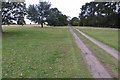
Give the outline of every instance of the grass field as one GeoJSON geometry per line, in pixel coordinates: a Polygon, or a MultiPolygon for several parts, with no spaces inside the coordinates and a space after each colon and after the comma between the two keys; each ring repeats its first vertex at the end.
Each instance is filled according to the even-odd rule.
{"type": "MultiPolygon", "coordinates": [[[[83,28],[78,28],[86,34],[98,40],[99,41],[103,42],[102,43],[106,44],[111,47],[115,48],[117,50],[120,49],[120,46],[118,46],[118,29],[102,28],[94,28],[87,27],[83,28]]],[[[120,50],[119,50],[119,51],[120,51],[120,50]]]]}
{"type": "Polygon", "coordinates": [[[0,80],[2,79],[2,36],[0,32],[0,80]]]}
{"type": "MultiPolygon", "coordinates": [[[[93,53],[104,66],[107,70],[112,76],[113,77],[117,78],[118,76],[118,61],[112,56],[108,53],[106,52],[102,49],[96,45],[88,39],[80,34],[80,33],[75,30],[74,30],[77,35],[81,38],[81,41],[82,39],[87,46],[93,53]]],[[[82,28],[79,29],[83,31],[86,30],[87,33],[87,28],[83,29],[84,28],[80,29],[82,28]]],[[[88,28],[89,34],[90,32],[88,28]]]]}
{"type": "Polygon", "coordinates": [[[4,27],[3,30],[4,30],[3,37],[3,55],[2,53],[3,59],[2,57],[3,78],[90,78],[91,76],[90,72],[89,72],[85,63],[80,53],[80,52],[75,43],[73,37],[70,32],[69,29],[65,28],[60,28],[62,27],[56,28],[42,28],[26,27],[22,26],[24,27],[13,26],[15,27],[4,27]]]}

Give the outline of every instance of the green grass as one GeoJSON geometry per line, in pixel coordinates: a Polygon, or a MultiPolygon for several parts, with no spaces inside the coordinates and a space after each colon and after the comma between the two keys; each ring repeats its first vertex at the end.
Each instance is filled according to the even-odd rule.
{"type": "Polygon", "coordinates": [[[2,79],[2,36],[0,32],[0,80],[2,79]]]}
{"type": "Polygon", "coordinates": [[[3,78],[90,78],[91,76],[91,75],[87,68],[81,55],[79,50],[74,41],[74,39],[69,30],[70,29],[64,28],[47,28],[21,27],[5,27],[3,29],[5,33],[3,33],[3,54],[2,62],[3,74],[3,78]]]}
{"type": "MultiPolygon", "coordinates": [[[[105,44],[111,47],[116,49],[117,50],[120,49],[120,46],[118,46],[118,30],[116,29],[102,28],[93,28],[87,27],[89,28],[85,27],[87,28],[78,28],[86,34],[98,40],[99,41],[100,41],[105,44]]],[[[120,50],[119,50],[119,51],[120,51],[120,50]]]]}
{"type": "MultiPolygon", "coordinates": [[[[80,33],[75,30],[74,30],[76,34],[80,37],[80,39],[84,41],[84,42],[87,46],[93,53],[104,66],[108,71],[111,75],[112,77],[116,77],[117,79],[118,75],[118,61],[112,56],[108,53],[106,52],[102,49],[96,45],[88,39],[80,34],[80,33]]],[[[81,30],[81,29],[80,28],[80,30],[81,30]]],[[[95,33],[94,32],[94,34],[95,34],[95,33]]]]}

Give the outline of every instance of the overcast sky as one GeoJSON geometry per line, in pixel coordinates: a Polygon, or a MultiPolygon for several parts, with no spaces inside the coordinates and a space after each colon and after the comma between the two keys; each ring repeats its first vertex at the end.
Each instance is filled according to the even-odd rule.
{"type": "MultiPolygon", "coordinates": [[[[80,8],[82,7],[82,5],[84,5],[85,3],[93,1],[93,0],[46,0],[47,1],[51,2],[52,5],[51,6],[53,8],[55,7],[58,8],[64,14],[71,17],[72,18],[72,17],[78,17],[80,12],[80,8]]],[[[38,4],[39,3],[39,0],[26,0],[26,5],[27,5],[27,8],[29,4],[38,4]]],[[[26,19],[26,23],[28,23],[29,25],[30,21],[26,19]]],[[[44,1],[45,1],[45,0],[44,1]]]]}

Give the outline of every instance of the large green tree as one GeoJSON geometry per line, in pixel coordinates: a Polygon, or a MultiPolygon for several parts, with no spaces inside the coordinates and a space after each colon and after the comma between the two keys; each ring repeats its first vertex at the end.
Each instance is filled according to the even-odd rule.
{"type": "Polygon", "coordinates": [[[43,25],[46,21],[47,16],[48,16],[51,4],[49,2],[43,1],[42,2],[38,2],[40,3],[36,5],[29,5],[27,12],[28,14],[27,18],[32,21],[36,23],[41,24],[42,29],[43,27],[43,25]]]}
{"type": "Polygon", "coordinates": [[[1,5],[0,9],[1,7],[0,12],[0,17],[3,19],[0,19],[0,33],[2,32],[2,26],[1,25],[3,24],[7,24],[7,25],[11,24],[15,24],[16,23],[20,25],[26,24],[25,23],[24,17],[26,14],[26,4],[23,2],[10,2],[10,0],[6,2],[6,0],[3,1],[5,2],[0,2],[0,7],[1,5]]]}
{"type": "Polygon", "coordinates": [[[9,24],[7,25],[16,23],[20,25],[21,25],[25,24],[24,17],[26,14],[26,4],[23,2],[2,2],[2,24],[9,24]]]}
{"type": "Polygon", "coordinates": [[[46,21],[47,21],[48,25],[53,26],[66,26],[68,23],[67,17],[68,18],[67,16],[62,14],[57,8],[52,8],[49,10],[49,14],[46,21]]]}

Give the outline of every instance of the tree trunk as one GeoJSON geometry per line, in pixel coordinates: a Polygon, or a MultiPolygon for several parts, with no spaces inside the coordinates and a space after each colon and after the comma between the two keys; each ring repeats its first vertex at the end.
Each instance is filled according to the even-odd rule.
{"type": "Polygon", "coordinates": [[[0,36],[2,33],[2,25],[0,23],[0,36]]]}
{"type": "Polygon", "coordinates": [[[43,23],[41,23],[41,27],[43,28],[43,23]]]}

